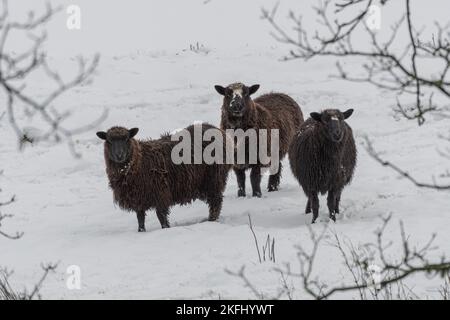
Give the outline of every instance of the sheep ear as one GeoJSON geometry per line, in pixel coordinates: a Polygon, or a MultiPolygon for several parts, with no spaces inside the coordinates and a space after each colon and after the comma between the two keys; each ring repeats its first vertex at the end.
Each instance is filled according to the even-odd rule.
{"type": "Polygon", "coordinates": [[[315,120],[320,122],[321,120],[321,113],[315,112],[311,112],[313,113],[310,113],[311,118],[315,120]]]}
{"type": "Polygon", "coordinates": [[[348,109],[347,111],[343,112],[344,119],[347,119],[353,114],[354,110],[355,109],[348,109]]]}
{"type": "Polygon", "coordinates": [[[106,132],[100,131],[95,134],[99,137],[97,138],[99,138],[103,140],[106,140],[106,132]]]}
{"type": "Polygon", "coordinates": [[[215,89],[220,95],[225,95],[225,90],[226,90],[223,86],[217,85],[216,84],[215,89]]]}
{"type": "Polygon", "coordinates": [[[249,86],[249,95],[251,95],[257,92],[260,87],[260,85],[258,84],[254,85],[253,84],[250,88],[249,86]]]}
{"type": "Polygon", "coordinates": [[[139,129],[137,128],[133,128],[129,130],[129,137],[130,139],[134,137],[138,133],[139,129]]]}

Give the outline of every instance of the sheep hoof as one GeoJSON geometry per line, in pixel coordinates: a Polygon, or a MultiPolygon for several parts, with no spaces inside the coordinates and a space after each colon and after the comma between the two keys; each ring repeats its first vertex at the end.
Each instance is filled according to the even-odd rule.
{"type": "Polygon", "coordinates": [[[246,197],[246,194],[244,190],[238,190],[238,197],[246,197]]]}
{"type": "Polygon", "coordinates": [[[316,221],[318,217],[313,217],[312,222],[310,223],[315,224],[316,221]]]}
{"type": "Polygon", "coordinates": [[[261,198],[262,197],[262,193],[259,191],[255,191],[257,192],[253,192],[253,197],[261,198]]]}
{"type": "Polygon", "coordinates": [[[146,231],[145,227],[139,227],[138,230],[138,232],[146,232],[146,231]]]}
{"type": "Polygon", "coordinates": [[[330,219],[334,221],[335,222],[336,222],[336,218],[335,214],[330,214],[330,219]]]}
{"type": "Polygon", "coordinates": [[[278,186],[269,186],[268,188],[268,192],[271,192],[278,191],[278,186]]]}

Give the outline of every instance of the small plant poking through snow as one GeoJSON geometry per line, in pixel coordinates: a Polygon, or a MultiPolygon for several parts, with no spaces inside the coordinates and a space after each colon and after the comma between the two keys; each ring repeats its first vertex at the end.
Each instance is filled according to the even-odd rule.
{"type": "Polygon", "coordinates": [[[252,222],[251,217],[252,216],[248,215],[249,221],[249,227],[253,235],[259,261],[261,263],[268,261],[270,261],[274,263],[276,262],[275,249],[275,238],[271,237],[269,233],[267,236],[266,241],[264,245],[260,248],[259,244],[258,239],[254,230],[252,222]]]}
{"type": "Polygon", "coordinates": [[[211,50],[210,49],[206,47],[202,44],[198,42],[194,43],[196,44],[190,44],[189,47],[189,51],[199,54],[201,54],[205,55],[209,54],[211,50]]]}

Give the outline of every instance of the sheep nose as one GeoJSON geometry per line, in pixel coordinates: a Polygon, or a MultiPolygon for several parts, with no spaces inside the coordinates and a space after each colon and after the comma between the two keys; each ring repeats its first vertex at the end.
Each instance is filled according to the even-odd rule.
{"type": "Polygon", "coordinates": [[[231,110],[234,112],[240,112],[242,110],[242,106],[239,104],[235,104],[231,105],[231,110]]]}
{"type": "Polygon", "coordinates": [[[337,131],[336,131],[332,133],[333,138],[336,140],[340,140],[342,136],[341,132],[337,131]]]}

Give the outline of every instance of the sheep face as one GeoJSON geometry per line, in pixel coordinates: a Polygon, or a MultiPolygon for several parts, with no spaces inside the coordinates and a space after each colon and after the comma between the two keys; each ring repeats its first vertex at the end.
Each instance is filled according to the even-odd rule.
{"type": "Polygon", "coordinates": [[[137,133],[139,129],[138,128],[128,129],[121,127],[114,127],[105,132],[101,131],[97,132],[97,136],[101,139],[105,141],[105,146],[110,160],[116,163],[124,163],[129,160],[131,153],[131,140],[137,133]]]}
{"type": "Polygon", "coordinates": [[[354,110],[350,109],[344,112],[336,109],[329,109],[323,111],[320,113],[314,112],[310,114],[311,118],[318,122],[322,124],[325,130],[327,137],[334,142],[338,143],[341,142],[344,136],[345,129],[345,125],[344,121],[351,116],[354,110]]]}
{"type": "Polygon", "coordinates": [[[260,85],[255,85],[248,87],[241,83],[237,83],[224,87],[217,85],[215,87],[216,90],[220,95],[224,96],[223,106],[231,117],[237,118],[242,117],[250,106],[251,100],[250,96],[256,92],[259,89],[260,85]]]}

